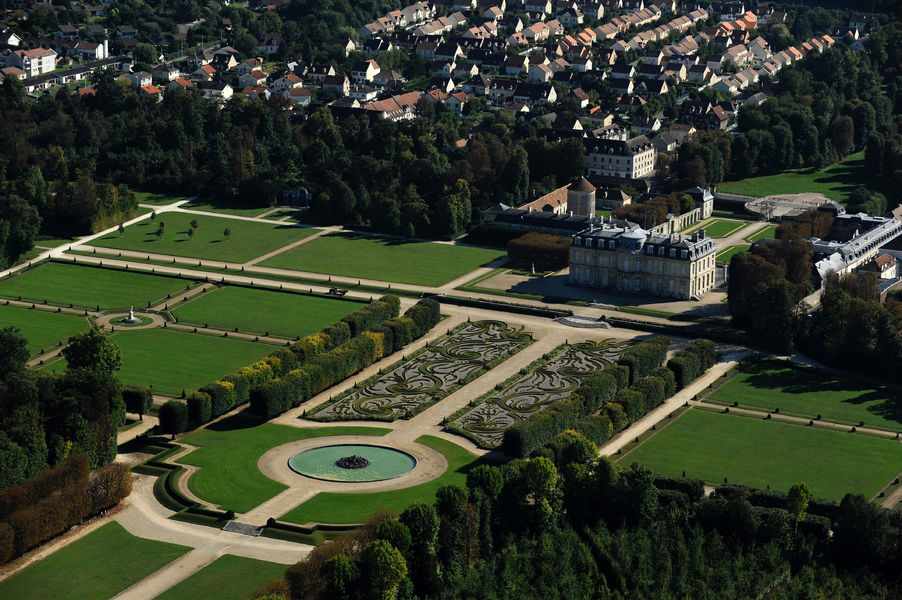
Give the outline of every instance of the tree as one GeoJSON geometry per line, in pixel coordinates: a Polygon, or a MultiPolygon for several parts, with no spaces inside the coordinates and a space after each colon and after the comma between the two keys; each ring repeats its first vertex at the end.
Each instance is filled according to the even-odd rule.
{"type": "Polygon", "coordinates": [[[361,569],[365,579],[364,588],[367,592],[367,596],[375,600],[393,600],[397,597],[398,587],[407,575],[407,566],[402,554],[387,541],[379,539],[372,542],[364,549],[361,555],[361,569]]]}
{"type": "Polygon", "coordinates": [[[321,574],[324,580],[327,597],[334,600],[351,600],[354,596],[359,574],[357,567],[347,556],[340,554],[330,558],[323,563],[321,574]]]}
{"type": "Polygon", "coordinates": [[[803,521],[805,518],[809,501],[812,494],[809,486],[805,483],[796,483],[791,486],[787,495],[787,508],[791,514],[795,516],[797,522],[803,521]]]}
{"type": "Polygon", "coordinates": [[[186,404],[182,402],[174,400],[170,400],[161,406],[159,412],[159,425],[161,432],[171,434],[174,440],[175,435],[186,431],[188,426],[188,412],[186,404]]]}
{"type": "Polygon", "coordinates": [[[8,380],[13,376],[21,373],[25,370],[30,354],[27,347],[27,341],[20,330],[14,326],[8,326],[0,330],[0,381],[8,380]]]}
{"type": "Polygon", "coordinates": [[[153,45],[146,43],[140,43],[135,46],[133,54],[135,61],[139,63],[143,63],[147,65],[155,65],[158,61],[159,54],[153,45]]]}
{"type": "Polygon", "coordinates": [[[153,400],[151,391],[148,387],[129,385],[122,388],[122,396],[127,412],[138,414],[140,419],[143,421],[143,415],[150,410],[153,405],[153,400]]]}
{"type": "Polygon", "coordinates": [[[844,156],[850,152],[854,146],[854,125],[851,117],[844,115],[838,115],[834,120],[831,127],[831,138],[834,147],[841,156],[844,156]]]}
{"type": "Polygon", "coordinates": [[[66,361],[69,369],[83,369],[102,375],[108,376],[121,367],[121,355],[119,349],[108,332],[94,324],[88,331],[80,332],[69,338],[68,344],[61,352],[66,361]]]}
{"type": "Polygon", "coordinates": [[[124,230],[124,226],[121,222],[118,227],[118,232],[120,237],[123,237],[125,229],[124,230]]]}
{"type": "Polygon", "coordinates": [[[192,219],[190,223],[190,227],[196,230],[199,226],[197,219],[192,219]]]}
{"type": "Polygon", "coordinates": [[[229,229],[228,227],[224,229],[223,234],[224,237],[226,242],[230,241],[230,237],[232,232],[230,228],[229,229]]]}

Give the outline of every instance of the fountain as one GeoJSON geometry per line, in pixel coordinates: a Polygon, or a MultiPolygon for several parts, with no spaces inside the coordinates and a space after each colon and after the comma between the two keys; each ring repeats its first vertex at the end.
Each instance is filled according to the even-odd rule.
{"type": "Polygon", "coordinates": [[[291,457],[288,462],[291,469],[300,474],[311,478],[329,481],[355,483],[380,481],[402,476],[414,469],[417,463],[416,459],[406,452],[388,447],[359,444],[337,444],[309,449],[298,453],[291,457]]]}
{"type": "Polygon", "coordinates": [[[142,321],[134,315],[133,306],[131,306],[129,311],[129,315],[120,319],[120,322],[127,324],[138,324],[142,321]]]}
{"type": "Polygon", "coordinates": [[[369,460],[361,456],[354,454],[356,455],[347,456],[339,458],[335,463],[338,467],[346,469],[353,469],[366,468],[371,464],[369,460]]]}

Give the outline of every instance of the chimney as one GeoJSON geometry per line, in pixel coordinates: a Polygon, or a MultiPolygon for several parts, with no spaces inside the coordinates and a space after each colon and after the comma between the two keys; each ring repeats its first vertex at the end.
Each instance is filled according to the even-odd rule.
{"type": "Polygon", "coordinates": [[[705,239],[706,235],[705,229],[703,228],[698,231],[698,239],[700,240],[705,239]]]}
{"type": "Polygon", "coordinates": [[[104,39],[103,44],[103,58],[108,58],[109,56],[109,48],[108,39],[104,39]]]}

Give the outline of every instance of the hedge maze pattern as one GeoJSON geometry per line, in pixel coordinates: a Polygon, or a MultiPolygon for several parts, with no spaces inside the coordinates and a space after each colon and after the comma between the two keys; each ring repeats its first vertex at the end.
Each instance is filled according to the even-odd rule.
{"type": "Polygon", "coordinates": [[[311,417],[317,420],[356,420],[360,419],[393,420],[414,415],[522,349],[533,341],[530,334],[521,329],[516,330],[500,321],[480,321],[471,323],[395,366],[391,370],[368,381],[361,387],[342,395],[311,417]]]}
{"type": "Polygon", "coordinates": [[[568,397],[578,388],[583,379],[614,363],[628,344],[607,340],[600,342],[584,342],[568,346],[539,367],[498,392],[488,395],[485,400],[452,421],[449,428],[469,437],[484,447],[492,448],[500,445],[505,430],[517,421],[528,419],[531,415],[544,410],[555,401],[568,397]]]}

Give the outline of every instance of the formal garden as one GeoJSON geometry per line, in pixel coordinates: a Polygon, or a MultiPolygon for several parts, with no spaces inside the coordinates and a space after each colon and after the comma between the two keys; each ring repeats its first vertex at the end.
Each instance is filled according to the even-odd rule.
{"type": "Polygon", "coordinates": [[[787,489],[796,482],[806,481],[815,496],[838,501],[848,492],[860,493],[870,498],[896,478],[902,468],[902,444],[895,440],[832,430],[735,413],[722,413],[693,408],[656,431],[633,450],[625,452],[616,459],[625,467],[636,462],[664,475],[696,477],[711,484],[734,483],[761,488],[787,489]]]}
{"type": "Polygon", "coordinates": [[[351,313],[365,304],[365,300],[339,299],[316,295],[265,290],[236,286],[222,286],[212,290],[172,309],[171,313],[180,323],[201,327],[207,327],[231,331],[235,328],[242,332],[292,339],[313,333],[351,313]]]}
{"type": "Polygon", "coordinates": [[[370,419],[391,421],[401,418],[409,418],[442,399],[460,387],[524,348],[532,342],[532,336],[521,328],[515,329],[500,321],[478,321],[465,324],[395,365],[350,390],[337,396],[313,413],[310,418],[324,421],[370,419]]]}
{"type": "Polygon", "coordinates": [[[188,547],[131,536],[119,523],[112,522],[107,524],[0,583],[0,597],[14,599],[41,598],[45,600],[77,600],[109,598],[114,596],[189,551],[188,547]]]}
{"type": "Polygon", "coordinates": [[[22,271],[0,281],[0,297],[27,301],[40,304],[46,302],[58,306],[73,307],[90,311],[101,310],[126,310],[131,306],[139,307],[160,302],[170,295],[186,289],[192,282],[179,278],[54,261],[49,261],[33,268],[22,271]]]}
{"type": "Polygon", "coordinates": [[[315,234],[319,230],[291,225],[271,224],[245,220],[180,212],[162,212],[128,227],[122,232],[114,232],[89,242],[93,246],[122,250],[243,263],[315,234]]]}
{"type": "Polygon", "coordinates": [[[12,305],[0,305],[0,323],[3,327],[14,326],[19,328],[28,341],[28,351],[34,354],[41,350],[66,342],[71,335],[88,328],[89,322],[84,316],[52,311],[48,309],[37,308],[33,309],[25,307],[12,305]]]}
{"type": "Polygon", "coordinates": [[[484,448],[495,448],[500,445],[506,429],[518,421],[523,421],[546,408],[556,401],[570,396],[588,376],[593,375],[614,363],[627,345],[609,340],[597,342],[587,342],[560,346],[546,356],[523,369],[511,379],[477,400],[448,419],[447,428],[468,438],[484,448]]]}
{"type": "Polygon", "coordinates": [[[686,232],[690,233],[704,229],[708,237],[715,238],[725,238],[730,236],[749,226],[750,222],[722,219],[714,219],[706,222],[700,226],[695,226],[686,232]]]}
{"type": "Polygon", "coordinates": [[[774,360],[763,360],[744,364],[735,370],[728,381],[708,396],[706,401],[728,406],[754,409],[769,412],[778,411],[782,414],[891,431],[902,431],[902,401],[897,393],[887,388],[873,386],[838,377],[807,367],[774,360]]]}
{"type": "Polygon", "coordinates": [[[502,250],[428,242],[416,241],[349,233],[336,233],[325,235],[263,261],[262,266],[342,276],[436,287],[449,282],[506,255],[502,250]]]}

